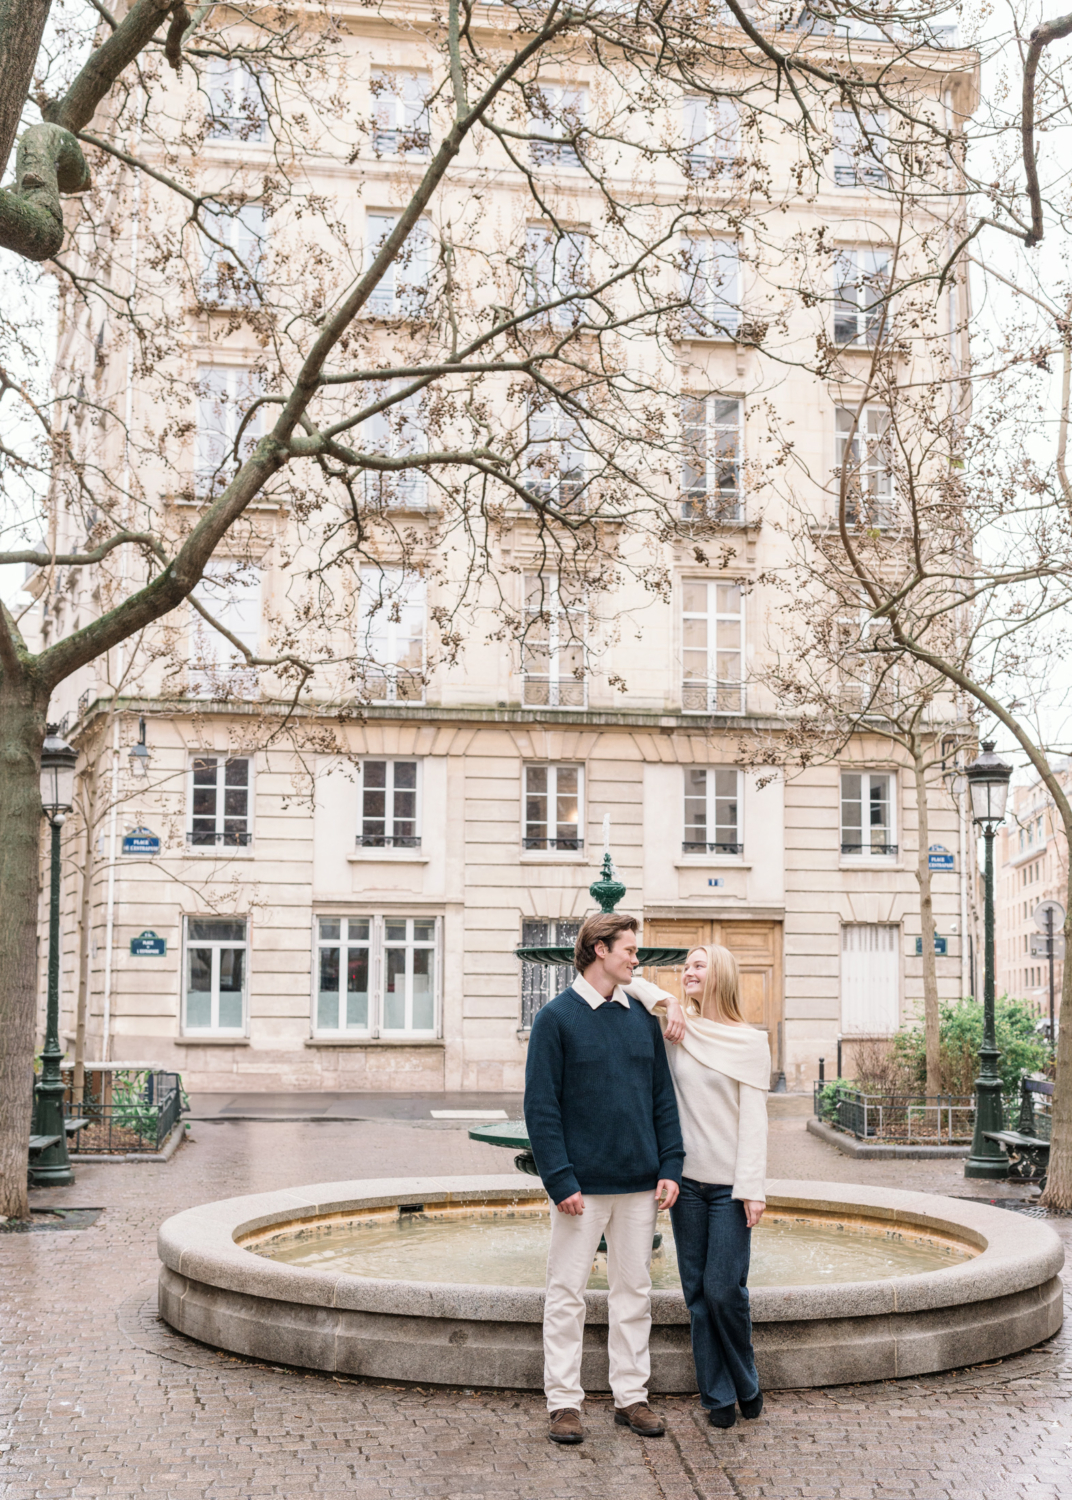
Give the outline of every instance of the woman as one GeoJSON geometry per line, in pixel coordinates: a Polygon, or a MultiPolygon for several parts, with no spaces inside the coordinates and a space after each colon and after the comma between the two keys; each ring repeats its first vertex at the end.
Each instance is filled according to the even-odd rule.
{"type": "Polygon", "coordinates": [[[644,980],[634,981],[626,988],[650,1010],[666,1013],[665,1031],[686,1153],[679,1199],[670,1210],[683,1294],[690,1313],[692,1345],[700,1395],[711,1425],[727,1429],[735,1424],[737,1405],[745,1418],[757,1418],[764,1407],[753,1353],[747,1284],[751,1231],[764,1212],[767,1132],[766,1098],[770,1076],[770,1054],[766,1034],[745,1024],[740,1011],[738,964],[725,947],[711,945],[690,950],[683,973],[684,1004],[644,980]]]}

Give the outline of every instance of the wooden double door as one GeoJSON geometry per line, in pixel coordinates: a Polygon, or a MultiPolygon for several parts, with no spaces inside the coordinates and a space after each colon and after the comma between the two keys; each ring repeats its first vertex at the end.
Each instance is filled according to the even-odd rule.
{"type": "MultiPolygon", "coordinates": [[[[782,923],[769,920],[742,920],[656,919],[645,922],[644,941],[650,945],[688,947],[717,944],[727,947],[739,961],[741,980],[741,1009],[746,1022],[767,1030],[774,1074],[784,1068],[782,1053],[784,1008],[782,970],[782,923]]],[[[681,967],[645,970],[646,976],[671,992],[681,995],[681,967]]]]}

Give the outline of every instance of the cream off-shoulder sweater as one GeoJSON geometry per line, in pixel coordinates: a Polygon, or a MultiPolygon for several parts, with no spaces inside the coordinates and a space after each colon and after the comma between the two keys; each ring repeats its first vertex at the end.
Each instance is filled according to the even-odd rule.
{"type": "MultiPolygon", "coordinates": [[[[731,1185],[734,1199],[764,1201],[766,1195],[767,1099],[770,1077],[770,1052],[766,1034],[752,1027],[716,1023],[686,1012],[686,1033],[683,1043],[665,1043],[675,1087],[685,1152],[683,1176],[702,1183],[731,1185]]],[[[651,1012],[665,1018],[665,1003],[675,996],[636,976],[624,989],[651,1012]]]]}

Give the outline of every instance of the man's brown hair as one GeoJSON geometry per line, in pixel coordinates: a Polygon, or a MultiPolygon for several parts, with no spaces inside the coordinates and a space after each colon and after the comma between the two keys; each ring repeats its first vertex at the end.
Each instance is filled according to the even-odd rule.
{"type": "Polygon", "coordinates": [[[601,913],[585,919],[576,938],[574,958],[576,968],[581,974],[596,960],[595,943],[603,942],[609,950],[614,944],[620,934],[627,931],[638,932],[638,923],[634,917],[619,913],[601,913]]]}

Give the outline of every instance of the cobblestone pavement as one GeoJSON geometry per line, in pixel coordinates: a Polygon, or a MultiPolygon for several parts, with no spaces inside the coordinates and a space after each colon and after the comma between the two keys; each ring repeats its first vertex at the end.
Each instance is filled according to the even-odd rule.
{"type": "MultiPolygon", "coordinates": [[[[1072,1489],[1072,1327],[1041,1348],[989,1366],[913,1380],[769,1395],[763,1418],[725,1433],[707,1429],[693,1400],[660,1400],[670,1428],[665,1440],[642,1440],[613,1424],[609,1400],[588,1402],[589,1441],[577,1449],[548,1444],[539,1395],[400,1388],[273,1367],[216,1353],[170,1332],[154,1317],[155,1229],[169,1213],[211,1198],[349,1176],[503,1171],[503,1152],[468,1141],[463,1127],[378,1120],[358,1124],[200,1123],[169,1165],[81,1165],[73,1188],[33,1193],[34,1205],[105,1207],[93,1227],[72,1233],[0,1235],[0,1495],[6,1500],[119,1500],[152,1495],[158,1500],[333,1500],[699,1500],[730,1495],[742,1500],[1069,1500],[1072,1489]]],[[[852,1161],[804,1133],[804,1119],[785,1119],[772,1126],[771,1176],[858,1181],[965,1195],[969,1190],[957,1162],[883,1163],[852,1161]]],[[[1072,1253],[1072,1219],[1055,1222],[1072,1253]]],[[[995,1188],[974,1183],[980,1197],[995,1188]]]]}

